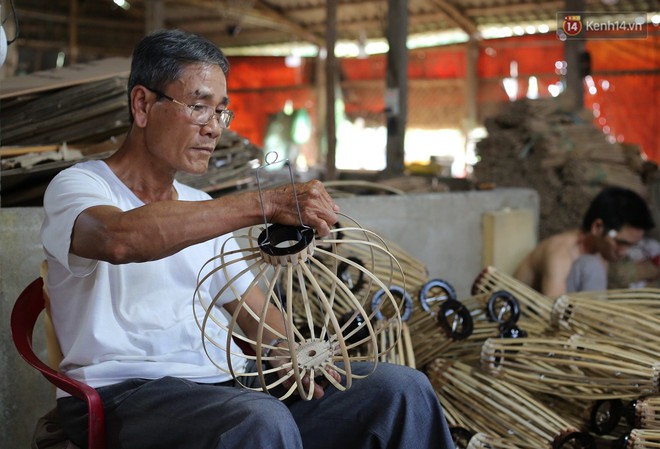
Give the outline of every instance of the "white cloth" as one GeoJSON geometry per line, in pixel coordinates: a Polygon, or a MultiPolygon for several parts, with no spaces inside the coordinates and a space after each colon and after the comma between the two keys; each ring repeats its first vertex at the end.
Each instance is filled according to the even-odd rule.
{"type": "MultiPolygon", "coordinates": [[[[211,360],[223,367],[227,365],[225,352],[206,342],[210,360],[204,351],[201,332],[193,314],[193,295],[197,285],[198,273],[204,263],[222,252],[222,245],[230,235],[191,246],[167,258],[148,262],[114,265],[107,262],[85,259],[69,253],[73,225],[79,214],[90,206],[111,205],[126,211],[145,204],[120,181],[103,161],[90,161],[78,164],[59,173],[49,185],[44,198],[45,219],[41,231],[42,242],[49,265],[47,281],[51,302],[53,322],[64,357],[60,369],[69,376],[96,388],[120,382],[130,378],[159,378],[165,376],[182,377],[196,382],[211,383],[229,380],[231,376],[214,365],[211,360]]],[[[174,186],[181,201],[202,201],[211,198],[205,193],[176,182],[174,186]]],[[[221,290],[226,281],[220,270],[212,279],[202,284],[204,297],[208,298],[221,290]]],[[[252,276],[239,276],[233,284],[241,293],[249,286],[252,276]]],[[[228,278],[233,278],[248,266],[243,262],[230,265],[228,278]]],[[[244,357],[232,357],[234,371],[241,372],[245,363],[244,357]]],[[[219,302],[223,304],[236,298],[227,290],[219,302]]],[[[226,342],[226,332],[217,327],[217,341],[226,342]]],[[[239,247],[234,240],[229,240],[225,252],[239,247]]],[[[197,316],[203,316],[204,308],[196,307],[197,316]]],[[[240,354],[240,349],[233,344],[232,351],[240,354]]],[[[58,397],[67,395],[58,390],[58,397]]]]}

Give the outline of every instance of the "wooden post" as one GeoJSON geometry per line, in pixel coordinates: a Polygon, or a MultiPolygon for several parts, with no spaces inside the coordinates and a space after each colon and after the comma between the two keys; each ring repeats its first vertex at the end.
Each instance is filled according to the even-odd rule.
{"type": "Polygon", "coordinates": [[[78,42],[78,13],[79,7],[78,0],[70,0],[69,25],[69,52],[70,64],[75,64],[77,61],[79,51],[78,42]]]}
{"type": "MultiPolygon", "coordinates": [[[[564,58],[567,64],[567,72],[565,78],[565,90],[562,99],[562,104],[565,109],[569,111],[578,111],[582,109],[584,104],[584,95],[583,78],[580,67],[581,58],[584,52],[585,44],[584,29],[581,34],[575,37],[569,37],[564,42],[564,58]]],[[[566,0],[566,12],[573,12],[577,14],[583,13],[586,9],[586,4],[585,0],[566,0]]]]}
{"type": "Polygon", "coordinates": [[[326,67],[326,137],[327,141],[326,156],[326,180],[332,180],[336,179],[336,119],[335,111],[337,75],[335,52],[335,47],[337,31],[337,0],[328,0],[326,4],[326,59],[325,63],[326,67]]]}
{"type": "Polygon", "coordinates": [[[465,47],[466,57],[466,68],[465,89],[466,107],[463,128],[465,136],[465,143],[464,152],[467,153],[470,143],[470,139],[473,131],[476,127],[478,122],[478,91],[479,83],[477,69],[479,54],[479,41],[471,34],[470,38],[465,47]]]}
{"type": "Polygon", "coordinates": [[[387,165],[385,172],[389,176],[398,176],[403,174],[404,168],[404,153],[405,131],[407,119],[408,50],[406,45],[408,25],[408,0],[388,0],[388,14],[387,37],[389,45],[389,50],[387,56],[387,68],[385,102],[386,109],[387,131],[386,161],[387,165]]]}
{"type": "Polygon", "coordinates": [[[316,112],[315,141],[317,149],[313,162],[314,166],[319,166],[324,159],[324,155],[327,154],[326,147],[326,129],[327,119],[326,76],[326,58],[321,55],[323,49],[319,47],[319,54],[316,59],[315,74],[316,106],[316,112]]]}
{"type": "Polygon", "coordinates": [[[165,3],[161,0],[146,0],[145,5],[146,10],[145,13],[145,33],[148,34],[157,30],[164,28],[165,20],[165,3]]]}

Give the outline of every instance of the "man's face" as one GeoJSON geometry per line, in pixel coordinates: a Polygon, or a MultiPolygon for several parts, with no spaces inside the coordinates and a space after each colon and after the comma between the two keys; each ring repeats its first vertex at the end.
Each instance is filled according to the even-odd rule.
{"type": "MultiPolygon", "coordinates": [[[[192,119],[190,108],[163,98],[156,102],[156,94],[152,93],[154,102],[148,116],[148,123],[145,128],[147,149],[154,154],[155,159],[162,162],[166,170],[198,174],[204,173],[207,169],[210,157],[222,132],[222,128],[214,116],[206,125],[195,124],[192,119]]],[[[225,75],[217,65],[191,64],[185,69],[181,78],[164,88],[163,93],[182,103],[189,105],[201,104],[210,106],[217,111],[226,108],[228,101],[225,75]]]]}
{"type": "Polygon", "coordinates": [[[628,249],[638,243],[644,237],[644,230],[627,225],[623,225],[619,231],[611,230],[604,235],[600,253],[607,261],[615,261],[623,257],[626,253],[628,249]]]}

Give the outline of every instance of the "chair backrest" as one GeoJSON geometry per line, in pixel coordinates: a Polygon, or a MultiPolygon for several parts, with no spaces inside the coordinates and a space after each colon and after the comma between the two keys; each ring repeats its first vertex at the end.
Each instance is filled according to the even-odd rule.
{"type": "Polygon", "coordinates": [[[86,402],[88,409],[88,443],[89,449],[105,449],[105,427],[103,405],[100,397],[94,388],[70,378],[46,365],[34,352],[32,342],[34,327],[39,316],[45,307],[42,278],[37,278],[24,289],[17,299],[11,314],[11,330],[14,343],[19,353],[26,362],[39,371],[50,382],[62,390],[86,402]]]}

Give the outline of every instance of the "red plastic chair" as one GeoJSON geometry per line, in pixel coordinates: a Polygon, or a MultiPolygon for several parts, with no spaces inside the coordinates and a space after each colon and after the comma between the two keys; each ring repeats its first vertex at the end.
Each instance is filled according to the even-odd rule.
{"type": "Polygon", "coordinates": [[[95,389],[87,385],[72,379],[48,366],[38,358],[33,349],[32,340],[35,324],[40,314],[45,308],[45,303],[42,278],[40,277],[27,286],[19,296],[13,308],[11,316],[11,330],[14,343],[19,353],[28,364],[40,371],[47,380],[62,390],[86,402],[88,409],[88,449],[105,449],[105,429],[103,405],[100,397],[95,389]]]}

